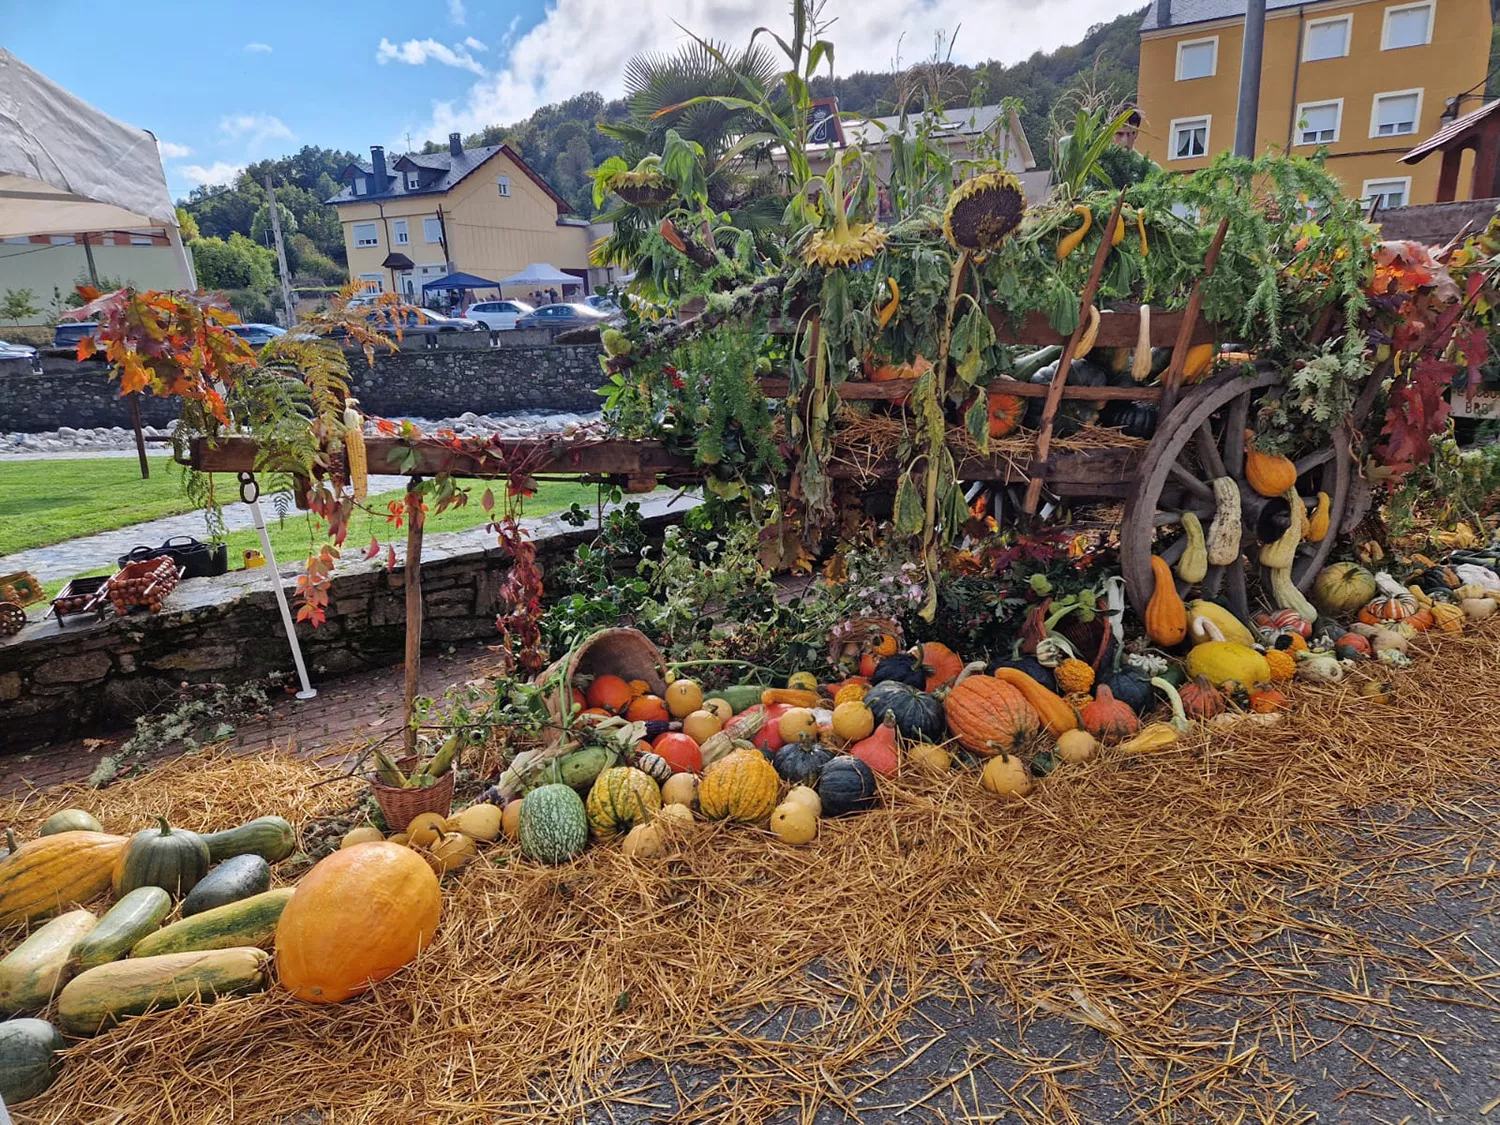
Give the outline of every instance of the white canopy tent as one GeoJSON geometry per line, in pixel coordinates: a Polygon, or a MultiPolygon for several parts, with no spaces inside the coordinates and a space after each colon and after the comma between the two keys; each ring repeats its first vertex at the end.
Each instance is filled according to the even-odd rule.
{"type": "Polygon", "coordinates": [[[0,238],[163,227],[179,259],[185,288],[197,289],[191,258],[181,240],[156,141],[150,132],[118,122],[63,89],[0,47],[0,238]]]}
{"type": "Polygon", "coordinates": [[[541,263],[532,263],[520,272],[500,280],[499,285],[506,288],[520,287],[565,286],[586,286],[586,281],[574,274],[566,273],[549,264],[541,263]]]}

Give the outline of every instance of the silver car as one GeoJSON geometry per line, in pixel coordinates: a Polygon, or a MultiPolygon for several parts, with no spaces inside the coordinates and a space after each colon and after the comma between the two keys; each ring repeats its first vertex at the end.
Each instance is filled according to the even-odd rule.
{"type": "Polygon", "coordinates": [[[40,373],[42,369],[38,351],[35,347],[22,344],[15,344],[0,340],[0,360],[24,360],[33,371],[40,373]]]}
{"type": "Polygon", "coordinates": [[[377,308],[368,314],[369,322],[380,331],[394,333],[398,326],[404,337],[425,336],[464,331],[484,331],[486,326],[475,320],[446,316],[429,309],[404,306],[397,308],[377,308]]]}

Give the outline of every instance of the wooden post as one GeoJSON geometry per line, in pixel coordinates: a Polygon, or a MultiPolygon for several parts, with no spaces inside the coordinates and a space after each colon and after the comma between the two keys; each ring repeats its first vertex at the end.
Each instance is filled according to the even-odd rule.
{"type": "Polygon", "coordinates": [[[1024,500],[1024,513],[1029,516],[1035,514],[1045,478],[1054,424],[1071,363],[1082,335],[1090,321],[1089,313],[1101,282],[1104,265],[1111,248],[1111,238],[1116,224],[1120,222],[1125,195],[1122,191],[1106,224],[1082,295],[1079,322],[1066,344],[1049,388],[1039,426],[1034,461],[1024,500]]]}
{"type": "Polygon", "coordinates": [[[1203,283],[1214,271],[1229,224],[1227,215],[1221,221],[1205,258],[1203,271],[1195,282],[1186,307],[1169,364],[1163,376],[1163,390],[1159,413],[1159,422],[1165,422],[1176,401],[1193,329],[1201,311],[1203,283]]]}
{"type": "Polygon", "coordinates": [[[142,479],[149,479],[149,468],[139,408],[139,392],[133,392],[127,396],[129,403],[134,435],[142,479]]]}
{"type": "Polygon", "coordinates": [[[412,723],[420,673],[420,650],[422,626],[422,603],[420,565],[424,523],[420,478],[412,477],[405,497],[408,525],[405,565],[405,675],[404,742],[407,756],[416,754],[416,731],[412,723]]]}

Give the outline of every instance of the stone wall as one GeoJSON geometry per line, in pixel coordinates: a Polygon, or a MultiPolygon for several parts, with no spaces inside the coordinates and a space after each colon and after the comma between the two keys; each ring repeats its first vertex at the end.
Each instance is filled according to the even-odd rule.
{"type": "MultiPolygon", "coordinates": [[[[292,671],[293,663],[266,570],[233,571],[219,578],[186,580],[168,599],[162,613],[73,619],[61,628],[54,619],[40,620],[43,607],[31,607],[31,621],[18,636],[0,639],[0,751],[21,751],[90,733],[119,729],[174,695],[182,682],[239,683],[292,671]]],[[[404,567],[390,573],[374,561],[343,565],[332,582],[327,620],[321,627],[297,626],[312,684],[343,674],[398,663],[404,659],[404,567]]],[[[424,646],[438,646],[476,638],[492,638],[509,561],[488,532],[477,530],[429,537],[423,553],[424,646]]],[[[597,531],[572,529],[552,517],[531,522],[541,565],[547,574],[597,531]]],[[[657,536],[691,505],[669,495],[640,500],[648,528],[657,536]]],[[[289,598],[299,568],[281,570],[289,598]]]]}
{"type": "MultiPolygon", "coordinates": [[[[365,410],[380,415],[445,418],[471,411],[478,414],[545,409],[583,413],[598,409],[601,401],[595,392],[602,382],[598,347],[524,344],[488,347],[486,334],[460,334],[464,343],[429,349],[409,340],[397,354],[378,353],[372,369],[357,352],[350,355],[352,385],[365,410]]],[[[0,432],[36,433],[62,428],[130,427],[130,414],[104,364],[47,357],[42,374],[31,373],[19,363],[0,373],[0,432]]],[[[143,396],[139,403],[145,425],[166,426],[177,416],[176,401],[143,396]]]]}

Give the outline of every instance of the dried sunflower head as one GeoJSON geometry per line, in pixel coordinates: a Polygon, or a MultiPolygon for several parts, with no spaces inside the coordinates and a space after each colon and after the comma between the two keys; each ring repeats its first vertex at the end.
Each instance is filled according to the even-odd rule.
{"type": "Polygon", "coordinates": [[[888,232],[872,223],[847,224],[840,214],[838,223],[834,228],[815,232],[804,249],[803,256],[805,262],[829,268],[857,265],[874,257],[883,248],[888,232]]]}
{"type": "Polygon", "coordinates": [[[944,213],[943,226],[945,236],[954,249],[986,254],[998,248],[1020,225],[1025,205],[1024,196],[1017,180],[1010,172],[998,170],[981,174],[964,182],[950,194],[944,213]]]}
{"type": "Polygon", "coordinates": [[[633,170],[617,172],[608,181],[608,189],[630,204],[643,207],[659,206],[671,200],[675,193],[675,186],[668,176],[653,168],[638,168],[633,170]]]}

